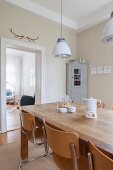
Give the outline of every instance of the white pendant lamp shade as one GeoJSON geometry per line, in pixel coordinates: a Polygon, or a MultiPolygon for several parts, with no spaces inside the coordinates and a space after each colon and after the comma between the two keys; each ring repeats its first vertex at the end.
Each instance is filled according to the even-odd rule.
{"type": "Polygon", "coordinates": [[[57,42],[53,51],[53,55],[56,57],[63,58],[67,58],[71,56],[71,52],[69,47],[65,41],[65,39],[63,38],[59,38],[57,41],[57,42]]]}
{"type": "Polygon", "coordinates": [[[103,32],[103,36],[101,42],[105,44],[113,44],[113,11],[111,14],[111,17],[107,24],[106,24],[104,29],[103,32]]]}
{"type": "Polygon", "coordinates": [[[62,4],[62,0],[61,1],[61,37],[59,38],[58,38],[57,42],[53,51],[53,55],[56,57],[61,58],[66,58],[71,57],[71,53],[70,49],[65,40],[66,39],[62,37],[62,4]]]}

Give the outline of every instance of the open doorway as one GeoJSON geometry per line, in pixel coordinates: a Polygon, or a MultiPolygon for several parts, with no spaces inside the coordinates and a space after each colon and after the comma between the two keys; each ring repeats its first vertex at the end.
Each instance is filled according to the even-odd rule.
{"type": "Polygon", "coordinates": [[[21,105],[27,105],[28,103],[26,103],[26,98],[28,98],[29,96],[29,104],[34,104],[35,100],[35,87],[36,81],[35,83],[36,77],[36,70],[35,66],[36,54],[33,52],[24,51],[16,49],[10,48],[6,48],[6,115],[7,131],[17,129],[20,127],[19,111],[18,111],[17,107],[21,105]]]}
{"type": "MultiPolygon", "coordinates": [[[[30,75],[25,76],[23,79],[24,79],[30,76],[31,78],[31,82],[32,84],[35,82],[35,87],[34,85],[35,91],[34,89],[35,93],[33,91],[31,92],[29,89],[29,94],[28,94],[28,91],[27,94],[28,95],[31,95],[32,92],[35,94],[35,104],[41,103],[45,103],[45,49],[42,47],[35,45],[31,43],[27,43],[20,41],[13,40],[4,38],[1,38],[0,41],[1,42],[0,54],[1,65],[0,80],[1,85],[0,92],[0,99],[1,97],[0,104],[0,132],[2,132],[2,133],[7,131],[7,127],[6,110],[6,105],[7,101],[6,96],[7,90],[5,89],[9,88],[11,90],[13,99],[10,100],[10,101],[12,100],[12,104],[14,101],[14,104],[18,103],[20,99],[20,97],[24,94],[26,94],[26,90],[23,90],[24,88],[23,88],[26,83],[24,85],[24,81],[20,86],[21,86],[21,91],[17,84],[15,88],[15,86],[14,82],[8,82],[6,78],[6,64],[7,60],[6,53],[6,49],[10,49],[33,53],[35,54],[35,81],[34,80],[33,76],[34,72],[34,70],[32,70],[30,71],[30,75]],[[6,86],[6,82],[8,85],[8,83],[11,84],[6,86]],[[8,87],[12,85],[12,89],[11,87],[8,87]],[[15,89],[17,88],[18,90],[15,89]]],[[[26,86],[28,87],[28,82],[26,86]]],[[[9,70],[7,67],[7,71],[9,70]]],[[[28,73],[27,69],[26,72],[28,73]]],[[[27,60],[28,62],[28,57],[27,60]]],[[[25,63],[27,64],[26,61],[25,63]]],[[[28,90],[27,88],[24,89],[26,89],[28,90]]],[[[11,72],[11,69],[10,70],[11,72]]],[[[19,77],[18,78],[19,80],[19,77]]]]}

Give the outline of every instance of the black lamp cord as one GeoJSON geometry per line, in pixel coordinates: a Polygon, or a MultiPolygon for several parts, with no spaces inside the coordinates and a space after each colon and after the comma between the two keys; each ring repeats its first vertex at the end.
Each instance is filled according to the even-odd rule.
{"type": "Polygon", "coordinates": [[[61,1],[61,39],[62,37],[62,0],[61,1]]]}

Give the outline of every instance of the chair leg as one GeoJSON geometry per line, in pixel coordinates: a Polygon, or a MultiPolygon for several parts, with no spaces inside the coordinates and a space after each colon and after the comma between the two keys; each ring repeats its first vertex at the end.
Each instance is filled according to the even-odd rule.
{"type": "Polygon", "coordinates": [[[75,144],[71,144],[72,153],[73,157],[73,164],[74,170],[78,170],[78,168],[77,157],[75,144]]]}
{"type": "Polygon", "coordinates": [[[47,154],[43,154],[45,155],[36,156],[30,159],[22,161],[19,165],[18,168],[18,170],[22,170],[22,167],[26,164],[36,160],[47,156],[47,154]]]}
{"type": "Polygon", "coordinates": [[[91,153],[88,153],[88,158],[89,170],[93,170],[93,168],[92,157],[91,153]]]}
{"type": "Polygon", "coordinates": [[[49,155],[49,147],[47,142],[47,138],[45,129],[43,126],[42,130],[43,128],[44,142],[44,143],[37,144],[35,141],[34,144],[36,146],[40,146],[38,145],[44,144],[45,152],[45,154],[38,156],[36,156],[30,159],[25,160],[20,163],[18,167],[18,170],[22,170],[22,167],[26,164],[38,159],[45,157],[48,155],[49,155]]]}
{"type": "Polygon", "coordinates": [[[48,156],[49,153],[49,146],[48,145],[46,132],[44,125],[42,128],[43,130],[44,140],[45,152],[48,156]]]}

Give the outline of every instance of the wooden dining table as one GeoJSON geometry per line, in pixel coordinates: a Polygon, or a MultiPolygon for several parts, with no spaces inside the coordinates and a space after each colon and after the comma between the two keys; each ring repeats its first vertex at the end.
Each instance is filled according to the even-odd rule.
{"type": "MultiPolygon", "coordinates": [[[[97,118],[86,118],[85,115],[85,110],[86,110],[85,106],[80,105],[76,105],[77,109],[75,113],[68,113],[70,112],[64,113],[60,113],[57,109],[57,104],[55,103],[51,103],[47,104],[42,104],[34,105],[22,106],[21,109],[28,112],[32,113],[35,116],[42,119],[44,118],[47,121],[51,123],[55,126],[63,130],[77,133],[80,139],[80,143],[81,153],[85,155],[88,151],[88,140],[90,140],[98,147],[107,154],[111,156],[112,158],[113,154],[113,110],[110,110],[101,108],[97,109],[97,118]]],[[[28,142],[25,138],[24,134],[21,133],[21,156],[22,160],[27,159],[28,157],[28,142]]]]}

